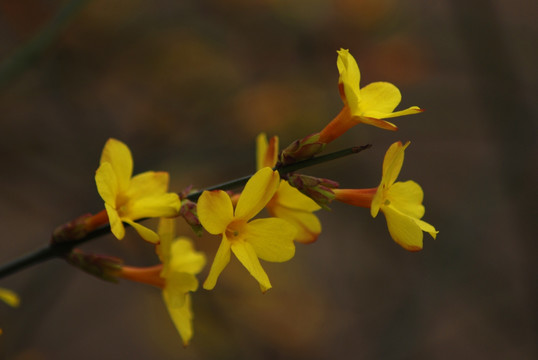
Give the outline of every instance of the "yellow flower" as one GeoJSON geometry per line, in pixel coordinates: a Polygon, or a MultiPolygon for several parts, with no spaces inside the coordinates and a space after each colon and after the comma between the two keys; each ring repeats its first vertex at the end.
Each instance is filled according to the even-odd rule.
{"type": "Polygon", "coordinates": [[[17,294],[11,290],[3,288],[0,288],[0,300],[13,307],[18,307],[20,303],[20,300],[17,294]]]}
{"type": "MultiPolygon", "coordinates": [[[[0,300],[13,307],[18,307],[20,303],[20,299],[16,293],[8,289],[2,288],[0,288],[0,300]]],[[[0,329],[0,335],[3,333],[2,329],[0,329]]]]}
{"type": "MultiPolygon", "coordinates": [[[[302,193],[297,189],[291,186],[288,181],[282,179],[278,188],[266,207],[271,215],[286,220],[297,228],[297,233],[295,240],[302,243],[310,243],[316,240],[321,231],[321,224],[317,216],[312,212],[319,210],[320,206],[310,198],[302,193]]],[[[273,168],[276,164],[278,156],[279,140],[277,136],[273,137],[268,143],[266,135],[262,133],[257,138],[257,170],[265,167],[269,167],[273,168]]]]}
{"type": "Polygon", "coordinates": [[[424,195],[421,187],[415,181],[395,182],[400,172],[404,158],[404,152],[410,142],[404,145],[400,142],[395,142],[386,152],[383,164],[382,177],[380,184],[377,188],[369,189],[335,189],[336,200],[357,206],[370,207],[371,214],[375,219],[380,209],[384,214],[389,232],[394,241],[409,251],[420,251],[423,246],[423,231],[427,232],[435,239],[438,232],[433,226],[421,220],[426,210],[422,204],[424,195]]]}
{"type": "Polygon", "coordinates": [[[192,324],[193,313],[191,303],[191,297],[189,292],[198,290],[198,281],[194,275],[200,272],[205,265],[206,261],[204,253],[196,252],[193,248],[192,242],[187,237],[181,237],[174,239],[174,220],[162,218],[159,226],[160,243],[156,248],[163,265],[160,276],[165,279],[165,283],[162,294],[170,315],[186,346],[191,338],[193,333],[192,324]]]}
{"type": "Polygon", "coordinates": [[[394,112],[394,110],[401,101],[401,94],[397,87],[390,83],[386,82],[374,82],[360,89],[360,72],[357,63],[347,49],[339,49],[338,54],[337,65],[339,73],[339,86],[340,94],[344,103],[344,107],[340,113],[320,134],[320,142],[327,143],[335,139],[355,125],[359,123],[363,123],[389,130],[397,130],[397,126],[392,123],[382,119],[391,118],[406,115],[419,113],[424,110],[416,106],[410,107],[404,110],[394,112]]]}
{"type": "Polygon", "coordinates": [[[292,258],[295,252],[294,239],[296,232],[296,228],[285,220],[277,218],[270,218],[250,220],[262,210],[273,196],[278,187],[280,179],[278,172],[266,167],[258,171],[247,183],[240,197],[234,210],[230,197],[225,191],[204,191],[199,200],[197,208],[200,221],[202,225],[210,234],[223,236],[208,276],[203,285],[204,289],[213,289],[220,274],[230,260],[230,253],[233,252],[238,259],[259,283],[262,291],[270,289],[271,285],[268,277],[261,265],[258,258],[273,262],[283,262],[292,258]]]}
{"type": "Polygon", "coordinates": [[[159,241],[159,236],[153,231],[135,222],[135,220],[153,217],[172,217],[178,214],[180,207],[180,201],[178,195],[174,193],[167,193],[169,178],[168,173],[148,171],[132,177],[133,163],[131,152],[125,144],[115,139],[110,138],[106,143],[101,156],[100,164],[95,176],[98,192],[104,201],[112,232],[118,239],[122,239],[125,234],[124,222],[132,226],[145,240],[155,243],[159,241]]]}
{"type": "Polygon", "coordinates": [[[194,275],[201,271],[206,262],[204,253],[194,251],[190,238],[182,237],[174,238],[174,219],[161,218],[158,231],[160,238],[160,242],[156,247],[156,251],[162,263],[158,265],[144,268],[126,266],[122,266],[117,276],[129,280],[151,285],[160,288],[166,305],[172,319],[186,347],[193,334],[192,325],[193,312],[192,312],[190,292],[198,289],[198,281],[194,275]]]}

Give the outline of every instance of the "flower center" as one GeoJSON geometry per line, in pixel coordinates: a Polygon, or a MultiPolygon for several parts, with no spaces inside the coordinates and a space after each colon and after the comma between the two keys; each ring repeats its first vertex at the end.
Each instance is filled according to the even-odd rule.
{"type": "Polygon", "coordinates": [[[246,221],[242,220],[235,220],[230,223],[226,229],[226,236],[228,240],[233,242],[242,240],[244,238],[246,231],[246,221]]]}
{"type": "Polygon", "coordinates": [[[129,200],[129,198],[122,193],[119,193],[116,198],[116,210],[120,213],[124,213],[126,212],[129,200]]]}

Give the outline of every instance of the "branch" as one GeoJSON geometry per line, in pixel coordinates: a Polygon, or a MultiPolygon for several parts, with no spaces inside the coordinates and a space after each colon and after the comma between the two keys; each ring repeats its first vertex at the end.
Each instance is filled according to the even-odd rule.
{"type": "MultiPolygon", "coordinates": [[[[77,246],[101,236],[110,233],[110,226],[106,225],[98,229],[79,239],[66,241],[52,242],[46,246],[32,252],[4,265],[0,266],[0,278],[53,258],[63,258],[68,254],[77,246]]],[[[360,152],[371,147],[369,143],[368,145],[353,147],[329,154],[312,158],[289,165],[275,168],[282,176],[300,169],[330,161],[360,152]]],[[[254,175],[249,175],[234,180],[209,187],[205,189],[191,193],[186,198],[192,201],[196,201],[205,190],[227,190],[243,186],[254,175]]]]}

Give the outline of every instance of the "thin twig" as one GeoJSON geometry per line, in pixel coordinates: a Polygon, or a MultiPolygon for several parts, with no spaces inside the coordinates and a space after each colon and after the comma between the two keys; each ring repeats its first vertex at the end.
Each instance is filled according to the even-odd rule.
{"type": "MultiPolygon", "coordinates": [[[[281,177],[289,173],[308,167],[330,161],[360,152],[371,147],[371,143],[366,145],[352,147],[343,150],[305,160],[281,167],[275,167],[274,170],[278,170],[281,177]]],[[[253,174],[236,179],[207,188],[202,190],[190,193],[186,198],[192,201],[196,201],[204,191],[219,190],[229,190],[240,187],[246,184],[253,174]]]]}
{"type": "MultiPolygon", "coordinates": [[[[104,235],[110,233],[110,226],[106,225],[93,231],[83,238],[71,241],[53,242],[46,246],[25,255],[15,260],[0,266],[0,279],[23,269],[54,258],[61,258],[68,254],[74,247],[104,235]]],[[[300,169],[341,158],[349,155],[358,153],[363,150],[370,148],[370,144],[367,145],[354,147],[329,154],[312,158],[289,165],[276,168],[282,176],[300,169]]],[[[225,190],[230,190],[244,185],[253,175],[249,175],[227,182],[223,183],[189,194],[186,198],[192,201],[196,201],[205,190],[214,190],[218,189],[225,190]]]]}

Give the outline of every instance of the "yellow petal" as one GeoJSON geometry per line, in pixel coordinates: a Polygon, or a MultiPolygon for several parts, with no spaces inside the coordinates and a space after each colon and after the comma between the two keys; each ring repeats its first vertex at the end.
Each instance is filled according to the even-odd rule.
{"type": "Polygon", "coordinates": [[[210,271],[202,287],[207,290],[212,290],[215,286],[219,276],[230,260],[230,242],[226,238],[224,234],[221,243],[213,261],[210,271]]]}
{"type": "Polygon", "coordinates": [[[169,181],[169,174],[166,172],[157,172],[149,171],[137,175],[132,178],[129,188],[124,195],[130,199],[134,199],[163,194],[167,192],[169,181]]]}
{"type": "Polygon", "coordinates": [[[356,112],[359,105],[359,101],[361,101],[362,94],[359,89],[360,83],[360,72],[357,64],[355,60],[348,50],[344,49],[340,49],[338,52],[337,65],[340,76],[339,78],[339,82],[343,87],[346,102],[350,108],[352,113],[356,112]]]}
{"type": "Polygon", "coordinates": [[[161,241],[161,246],[165,240],[170,246],[172,242],[175,237],[175,227],[176,223],[175,219],[169,218],[164,218],[164,217],[159,220],[158,229],[157,231],[160,237],[161,241]]]}
{"type": "Polygon", "coordinates": [[[383,119],[397,117],[407,115],[416,114],[425,111],[417,106],[413,106],[404,110],[393,112],[388,113],[369,110],[371,111],[365,111],[362,116],[369,117],[379,119],[383,119]]]}
{"type": "Polygon", "coordinates": [[[338,56],[337,61],[337,67],[340,74],[345,73],[348,79],[352,81],[358,87],[359,87],[361,75],[356,61],[350,53],[348,49],[341,49],[337,51],[338,56]]]}
{"type": "Polygon", "coordinates": [[[186,273],[194,275],[200,272],[206,263],[205,255],[201,252],[195,251],[192,243],[187,237],[180,237],[173,241],[171,247],[171,254],[169,266],[173,271],[186,273]]]}
{"type": "Polygon", "coordinates": [[[163,264],[163,272],[167,271],[168,264],[170,260],[171,252],[171,248],[172,242],[175,236],[175,219],[167,218],[161,218],[159,222],[157,232],[159,236],[160,240],[159,244],[156,247],[156,251],[160,259],[163,264]]]}
{"type": "Polygon", "coordinates": [[[381,209],[385,216],[389,232],[394,241],[408,251],[418,251],[422,249],[423,245],[423,233],[419,226],[414,219],[398,211],[391,206],[383,206],[381,209]]]}
{"type": "Polygon", "coordinates": [[[279,138],[276,136],[272,137],[268,143],[265,132],[258,135],[256,142],[256,165],[258,170],[264,167],[269,167],[273,168],[276,164],[278,158],[279,144],[279,138]]]}
{"type": "Polygon", "coordinates": [[[121,212],[122,216],[134,220],[151,217],[173,217],[178,215],[181,203],[177,194],[173,193],[165,193],[152,196],[147,196],[143,198],[135,199],[131,199],[126,208],[121,212]]]}
{"type": "Polygon", "coordinates": [[[267,275],[261,265],[254,249],[252,245],[247,242],[241,241],[237,241],[231,244],[231,248],[233,252],[241,263],[242,263],[252,276],[258,281],[262,288],[262,291],[270,289],[271,285],[267,275]]]}
{"type": "Polygon", "coordinates": [[[384,200],[383,195],[384,197],[384,190],[380,187],[379,186],[372,200],[370,208],[371,215],[374,219],[376,217],[384,200]]]}
{"type": "Polygon", "coordinates": [[[191,299],[190,294],[184,294],[185,300],[181,306],[177,306],[175,302],[174,303],[175,294],[169,292],[165,290],[163,293],[163,297],[171,318],[183,341],[184,346],[187,346],[189,342],[192,337],[193,333],[192,321],[193,315],[191,307],[191,299]]]}
{"type": "Polygon", "coordinates": [[[235,217],[239,219],[248,220],[252,218],[262,210],[273,196],[279,186],[280,180],[278,171],[273,171],[269,166],[257,171],[247,183],[238,201],[235,211],[235,217]]]}
{"type": "Polygon", "coordinates": [[[228,194],[221,190],[214,191],[204,191],[200,197],[197,204],[197,211],[200,222],[205,229],[211,234],[215,235],[224,233],[227,226],[233,221],[233,206],[230,198],[228,194]]]}
{"type": "Polygon", "coordinates": [[[293,240],[297,232],[296,228],[291,224],[285,220],[277,218],[267,218],[265,219],[255,219],[247,224],[247,233],[245,241],[251,244],[258,257],[264,260],[274,262],[283,262],[292,258],[295,253],[295,247],[293,240]]]}
{"type": "Polygon", "coordinates": [[[20,303],[20,299],[16,293],[11,290],[3,288],[0,288],[0,300],[13,307],[18,307],[20,303]]]}
{"type": "Polygon", "coordinates": [[[297,232],[294,240],[303,243],[310,243],[315,241],[321,232],[321,224],[316,215],[311,212],[298,210],[280,206],[274,206],[269,212],[274,216],[286,220],[296,228],[297,232]]]}
{"type": "Polygon", "coordinates": [[[101,156],[100,163],[107,162],[111,164],[118,181],[119,189],[120,192],[124,192],[128,189],[133,169],[133,162],[131,153],[127,145],[120,141],[112,138],[110,138],[106,143],[101,156]]]}
{"type": "Polygon", "coordinates": [[[256,169],[258,170],[266,166],[265,162],[267,151],[268,146],[268,142],[267,137],[265,133],[261,133],[257,136],[256,141],[256,169]]]}
{"type": "Polygon", "coordinates": [[[418,219],[415,219],[415,221],[422,231],[428,232],[432,237],[434,239],[436,239],[436,236],[439,231],[438,231],[430,224],[418,219]]]}
{"type": "Polygon", "coordinates": [[[354,117],[355,120],[363,123],[387,130],[394,131],[398,130],[398,127],[394,124],[390,122],[383,120],[378,119],[380,118],[370,117],[361,116],[359,117],[354,117]]]}
{"type": "Polygon", "coordinates": [[[297,189],[291,186],[286,180],[282,180],[278,189],[275,195],[277,198],[277,202],[281,205],[291,209],[297,209],[310,212],[315,211],[321,209],[321,208],[317,203],[307,196],[302,193],[297,189]]]}
{"type": "Polygon", "coordinates": [[[388,189],[386,195],[391,205],[399,211],[414,218],[419,219],[423,217],[425,212],[424,206],[422,205],[423,197],[423,192],[421,187],[414,181],[408,181],[404,182],[396,182],[388,189]]]}
{"type": "Polygon", "coordinates": [[[103,162],[99,167],[96,172],[95,177],[96,184],[98,192],[105,203],[110,205],[115,208],[117,204],[116,203],[117,196],[119,191],[117,178],[111,164],[107,162],[103,162]]]}
{"type": "Polygon", "coordinates": [[[136,231],[143,239],[147,241],[155,244],[159,242],[159,235],[155,232],[146,227],[135,222],[129,219],[123,218],[121,220],[126,223],[133,227],[136,231]]]}
{"type": "Polygon", "coordinates": [[[198,281],[194,275],[176,271],[176,270],[170,267],[170,271],[165,275],[166,284],[164,290],[172,296],[170,300],[171,305],[175,307],[179,307],[183,305],[185,300],[186,294],[191,291],[196,291],[198,287],[198,281]]]}
{"type": "Polygon", "coordinates": [[[122,240],[125,234],[125,229],[123,224],[120,218],[118,213],[114,208],[109,205],[105,203],[105,207],[108,217],[111,229],[111,231],[117,239],[122,240]]]}
{"type": "Polygon", "coordinates": [[[357,116],[367,116],[366,111],[374,111],[382,113],[391,113],[401,101],[401,94],[397,87],[390,83],[386,82],[374,82],[360,89],[361,95],[359,110],[361,112],[356,114],[352,112],[352,115],[357,116]]]}
{"type": "Polygon", "coordinates": [[[405,149],[409,146],[410,142],[408,142],[404,145],[399,141],[392,144],[387,151],[384,158],[383,164],[383,168],[382,179],[381,184],[388,188],[394,183],[398,176],[401,170],[403,164],[404,158],[404,153],[405,149]]]}

